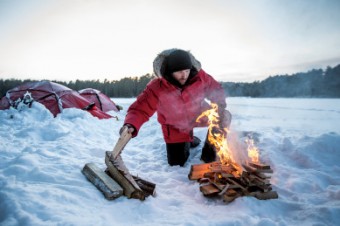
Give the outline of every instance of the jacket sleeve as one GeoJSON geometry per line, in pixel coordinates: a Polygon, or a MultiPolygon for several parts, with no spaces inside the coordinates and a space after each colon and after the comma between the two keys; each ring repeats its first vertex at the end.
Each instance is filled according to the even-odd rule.
{"type": "Polygon", "coordinates": [[[205,92],[206,94],[207,99],[208,99],[212,102],[218,104],[219,108],[224,109],[225,109],[227,105],[226,102],[226,96],[223,88],[220,83],[216,81],[213,77],[206,73],[202,70],[202,77],[203,81],[207,84],[205,92]]]}
{"type": "Polygon", "coordinates": [[[125,119],[124,124],[131,124],[135,129],[134,133],[131,136],[136,137],[141,127],[155,112],[157,108],[158,102],[158,97],[155,92],[155,88],[159,82],[156,78],[156,80],[152,80],[146,87],[142,93],[138,96],[136,101],[128,108],[127,114],[125,119]]]}

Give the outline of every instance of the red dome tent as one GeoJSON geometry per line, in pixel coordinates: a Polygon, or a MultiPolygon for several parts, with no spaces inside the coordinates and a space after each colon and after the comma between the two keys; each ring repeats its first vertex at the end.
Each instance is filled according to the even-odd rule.
{"type": "Polygon", "coordinates": [[[88,101],[93,102],[94,102],[97,107],[98,108],[104,112],[112,111],[118,112],[119,110],[115,103],[107,96],[98,90],[91,88],[87,88],[79,91],[80,95],[87,99],[88,101]]]}
{"type": "Polygon", "coordinates": [[[64,86],[53,82],[45,81],[41,81],[37,82],[30,82],[19,86],[7,91],[6,95],[0,101],[0,110],[7,109],[11,106],[15,107],[16,104],[24,99],[24,96],[30,96],[33,100],[38,102],[42,104],[55,116],[60,113],[66,108],[76,108],[86,110],[92,114],[92,115],[101,119],[111,118],[111,116],[103,112],[96,107],[95,104],[90,102],[79,94],[79,93],[64,86]]]}

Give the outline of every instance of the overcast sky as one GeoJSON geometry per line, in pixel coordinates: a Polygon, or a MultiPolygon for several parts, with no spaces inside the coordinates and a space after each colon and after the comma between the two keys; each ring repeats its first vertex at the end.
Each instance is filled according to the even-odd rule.
{"type": "Polygon", "coordinates": [[[202,64],[204,70],[220,81],[241,81],[250,82],[263,79],[271,75],[291,73],[340,64],[340,1],[336,0],[184,0],[126,0],[122,1],[112,0],[0,0],[0,78],[77,80],[81,79],[118,80],[123,77],[144,75],[153,72],[152,63],[158,53],[167,48],[179,48],[191,51],[202,64]]]}

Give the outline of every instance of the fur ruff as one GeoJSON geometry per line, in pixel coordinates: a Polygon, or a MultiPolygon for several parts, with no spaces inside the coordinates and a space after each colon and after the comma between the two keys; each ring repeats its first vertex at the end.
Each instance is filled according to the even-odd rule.
{"type": "MultiPolygon", "coordinates": [[[[157,56],[153,62],[153,67],[155,75],[159,77],[164,77],[161,72],[161,69],[164,62],[167,56],[168,56],[174,51],[179,49],[176,48],[172,48],[174,49],[168,49],[163,51],[157,55],[157,56]]],[[[201,63],[188,51],[187,51],[191,59],[192,64],[194,68],[198,71],[201,70],[201,63]]]]}

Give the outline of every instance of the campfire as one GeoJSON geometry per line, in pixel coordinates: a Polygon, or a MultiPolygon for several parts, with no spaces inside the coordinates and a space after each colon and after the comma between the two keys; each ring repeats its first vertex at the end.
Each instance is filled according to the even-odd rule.
{"type": "Polygon", "coordinates": [[[222,128],[219,118],[218,107],[216,104],[211,104],[212,108],[202,113],[197,119],[198,123],[204,116],[208,118],[209,125],[207,138],[208,146],[214,149],[217,154],[217,161],[211,163],[192,165],[188,176],[190,180],[197,180],[200,184],[200,190],[205,196],[209,197],[220,196],[225,202],[230,203],[238,197],[245,196],[251,196],[261,200],[278,198],[277,192],[273,191],[270,182],[271,175],[273,171],[269,165],[263,164],[260,162],[259,151],[255,144],[254,140],[249,136],[245,141],[247,148],[247,158],[240,161],[236,161],[236,151],[243,151],[241,150],[232,150],[228,144],[227,136],[228,132],[228,128],[222,128]]]}

